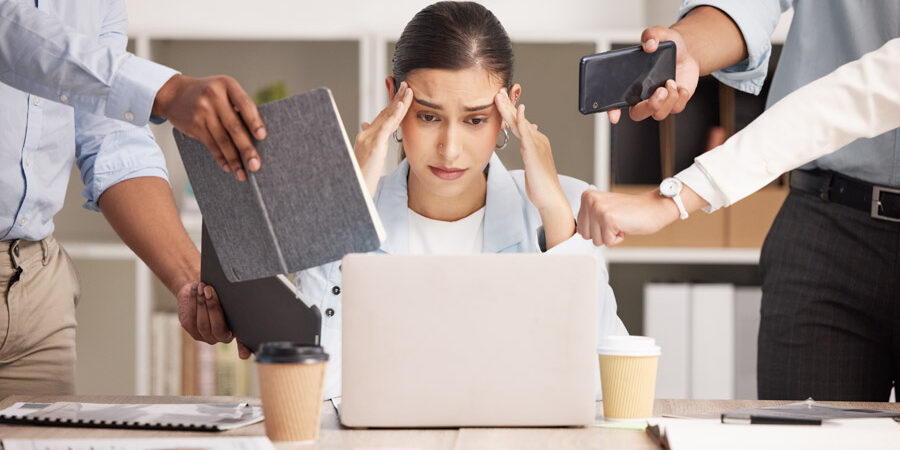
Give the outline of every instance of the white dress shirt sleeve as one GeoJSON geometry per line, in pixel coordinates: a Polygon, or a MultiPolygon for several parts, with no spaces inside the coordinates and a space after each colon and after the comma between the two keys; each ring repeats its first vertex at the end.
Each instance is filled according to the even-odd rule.
{"type": "Polygon", "coordinates": [[[771,50],[770,38],[776,27],[783,12],[791,8],[792,0],[685,0],[678,14],[679,20],[697,6],[712,6],[727,14],[736,24],[743,36],[748,54],[748,58],[734,65],[712,73],[713,76],[721,82],[736,89],[756,95],[761,91],[767,73],[771,50]]]}
{"type": "MultiPolygon", "coordinates": [[[[156,94],[160,87],[177,72],[169,68],[137,57],[121,49],[110,48],[95,37],[85,35],[65,25],[59,20],[35,8],[33,3],[16,0],[0,1],[0,81],[15,88],[44,98],[55,99],[76,109],[124,121],[140,126],[147,124],[156,94]]],[[[124,35],[125,13],[124,0],[108,0],[107,7],[114,19],[123,25],[118,33],[124,35]]]]}
{"type": "Polygon", "coordinates": [[[900,38],[895,38],[876,50],[840,67],[831,73],[789,94],[720,146],[697,157],[693,165],[676,176],[711,204],[707,212],[733,204],[768,184],[783,173],[839,149],[857,139],[874,137],[900,126],[900,86],[897,75],[900,71],[900,38]]]}
{"type": "Polygon", "coordinates": [[[76,111],[75,115],[76,137],[76,163],[80,171],[82,180],[85,186],[83,194],[86,200],[84,207],[91,210],[100,211],[97,202],[104,191],[115,184],[132,178],[151,176],[169,180],[164,155],[158,146],[148,126],[136,127],[123,122],[82,112],[76,111]]]}

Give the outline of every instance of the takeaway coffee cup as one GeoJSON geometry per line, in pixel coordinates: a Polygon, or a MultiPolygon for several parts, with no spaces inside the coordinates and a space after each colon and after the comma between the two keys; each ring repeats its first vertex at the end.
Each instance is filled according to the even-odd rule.
{"type": "Polygon", "coordinates": [[[311,441],[318,438],[323,385],[328,356],[320,346],[303,345],[289,342],[271,342],[262,344],[256,354],[256,358],[266,434],[271,441],[282,442],[294,442],[311,441]]]}
{"type": "Polygon", "coordinates": [[[600,340],[598,349],[604,417],[608,420],[637,420],[652,417],[656,376],[660,348],[652,338],[640,336],[606,336],[600,340]]]}

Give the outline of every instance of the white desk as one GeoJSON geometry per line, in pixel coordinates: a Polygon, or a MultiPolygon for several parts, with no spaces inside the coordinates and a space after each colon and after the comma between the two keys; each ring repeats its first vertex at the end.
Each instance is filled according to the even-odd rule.
{"type": "MultiPolygon", "coordinates": [[[[381,447],[460,450],[477,449],[636,449],[658,449],[645,432],[592,427],[576,428],[477,428],[412,430],[406,429],[349,429],[342,427],[329,401],[324,405],[320,437],[317,444],[295,447],[306,449],[336,449],[377,448],[381,447]]],[[[212,436],[208,433],[165,431],[59,427],[44,427],[13,425],[0,425],[0,438],[71,438],[212,436]]],[[[5,408],[18,401],[50,402],[55,401],[75,401],[101,403],[128,402],[163,403],[204,402],[244,402],[259,404],[259,398],[208,397],[86,396],[12,396],[0,401],[0,408],[5,408]]],[[[730,400],[656,400],[654,415],[670,414],[683,415],[719,411],[729,409],[773,405],[787,402],[730,400]]],[[[264,436],[264,425],[260,423],[227,432],[218,433],[214,436],[264,436]]],[[[834,402],[838,405],[884,409],[900,412],[900,403],[834,402]]],[[[598,414],[603,410],[598,402],[598,414]]],[[[278,448],[293,448],[287,445],[278,448]]]]}

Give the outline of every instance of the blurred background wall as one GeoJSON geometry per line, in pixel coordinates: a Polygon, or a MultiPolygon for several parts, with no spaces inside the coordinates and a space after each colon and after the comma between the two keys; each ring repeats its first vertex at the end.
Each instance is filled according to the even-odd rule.
{"type": "MultiPolygon", "coordinates": [[[[638,43],[643,28],[673,23],[681,0],[489,0],[481,2],[496,14],[512,38],[516,57],[515,81],[521,83],[530,118],[550,137],[559,172],[588,181],[600,188],[631,192],[648,190],[673,168],[679,169],[708,147],[708,136],[734,132],[762,110],[762,97],[745,96],[723,88],[712,78],[702,79],[694,110],[667,124],[628,121],[612,128],[604,116],[581,116],[577,111],[578,59],[584,55],[638,43]]],[[[197,77],[224,73],[235,77],[252,96],[273,87],[289,95],[324,85],[331,88],[352,142],[361,121],[373,118],[386,103],[384,78],[389,72],[393,45],[408,20],[429,1],[183,0],[128,0],[130,51],[197,77]]],[[[760,243],[786,190],[775,185],[764,194],[745,200],[746,208],[695,217],[649,240],[631,239],[630,246],[607,251],[611,283],[617,295],[620,315],[632,334],[657,334],[667,356],[661,362],[661,397],[693,397],[752,398],[755,394],[755,336],[758,311],[758,256],[760,243]],[[728,323],[726,327],[700,329],[700,336],[716,336],[719,347],[696,347],[687,331],[708,324],[728,323]],[[713,364],[718,380],[691,379],[692,365],[713,364]],[[684,320],[667,329],[662,318],[683,316],[684,320]],[[713,297],[713,307],[691,308],[713,297]],[[713,386],[712,390],[692,390],[692,386],[713,386]]],[[[56,235],[70,250],[80,271],[84,291],[78,313],[78,393],[221,393],[244,394],[253,392],[252,371],[235,359],[233,348],[215,349],[183,339],[174,314],[175,299],[118,239],[101,215],[82,209],[80,175],[74,169],[64,209],[56,218],[56,235]]],[[[190,235],[199,236],[197,215],[169,125],[151,126],[166,156],[173,193],[190,235]]],[[[500,156],[509,168],[522,168],[515,139],[500,156]]],[[[783,40],[792,15],[786,13],[772,40],[783,40]]],[[[392,170],[397,159],[390,156],[386,171],[392,170]]]]}

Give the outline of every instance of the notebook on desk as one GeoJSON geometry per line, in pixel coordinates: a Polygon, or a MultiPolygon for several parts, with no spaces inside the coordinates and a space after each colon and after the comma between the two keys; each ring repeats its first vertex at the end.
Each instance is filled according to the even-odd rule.
{"type": "Polygon", "coordinates": [[[264,435],[255,437],[213,437],[193,438],[189,437],[167,438],[131,438],[127,437],[115,438],[88,438],[46,439],[42,438],[32,439],[16,439],[2,438],[3,450],[70,450],[79,449],[102,450],[175,450],[198,449],[235,450],[276,450],[273,445],[264,435]]]}
{"type": "Polygon", "coordinates": [[[123,428],[202,431],[224,431],[263,421],[262,407],[243,404],[214,404],[210,403],[196,404],[103,404],[72,402],[39,403],[29,402],[19,402],[0,412],[0,423],[38,425],[113,428],[123,428]]]}

